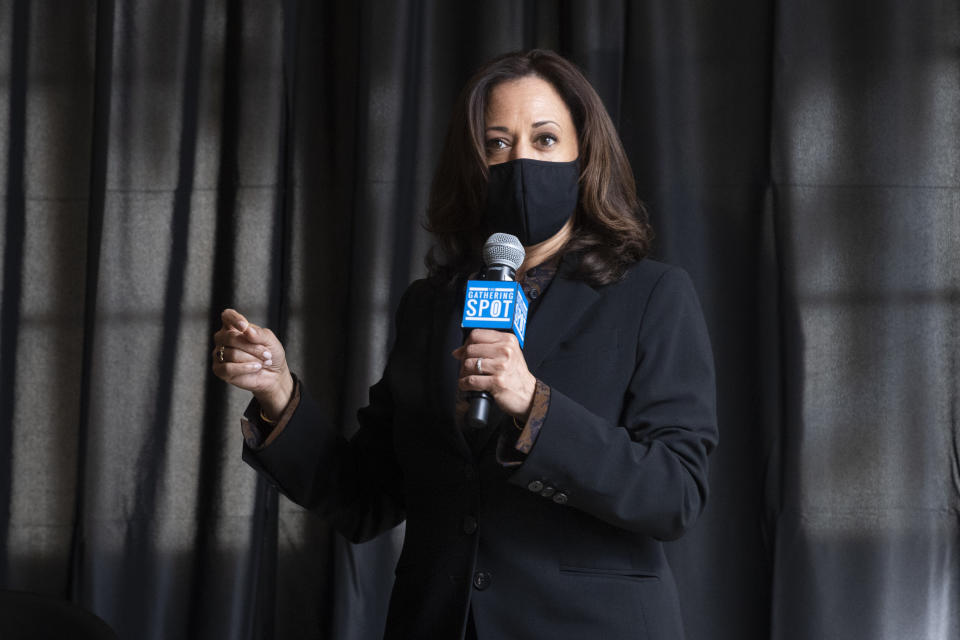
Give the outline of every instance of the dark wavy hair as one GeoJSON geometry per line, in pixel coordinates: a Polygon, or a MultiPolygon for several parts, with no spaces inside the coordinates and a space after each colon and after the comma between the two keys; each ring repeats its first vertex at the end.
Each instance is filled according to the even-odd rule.
{"type": "Polygon", "coordinates": [[[553,86],[568,107],[577,131],[580,167],[579,199],[571,238],[563,249],[563,253],[575,252],[579,257],[575,275],[593,285],[609,284],[621,278],[628,266],[647,255],[653,235],[645,208],[637,197],[633,173],[618,135],[600,98],[581,72],[571,62],[546,49],[504,54],[489,62],[472,76],[457,100],[433,181],[428,206],[426,228],[434,237],[434,242],[425,259],[430,278],[449,282],[476,270],[481,263],[481,250],[485,240],[483,220],[488,174],[485,156],[485,110],[493,88],[504,81],[530,76],[542,78],[553,86]]]}

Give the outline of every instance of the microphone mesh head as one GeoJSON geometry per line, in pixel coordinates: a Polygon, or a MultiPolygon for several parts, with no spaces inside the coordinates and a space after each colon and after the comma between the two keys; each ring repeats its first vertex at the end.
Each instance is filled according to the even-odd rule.
{"type": "Polygon", "coordinates": [[[506,233],[493,233],[486,241],[483,248],[483,255],[484,263],[489,267],[496,265],[502,265],[517,270],[523,262],[525,255],[525,250],[517,237],[506,233]]]}

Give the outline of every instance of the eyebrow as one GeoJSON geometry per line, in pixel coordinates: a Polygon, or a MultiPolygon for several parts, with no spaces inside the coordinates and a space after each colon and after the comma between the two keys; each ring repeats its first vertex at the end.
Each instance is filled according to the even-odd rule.
{"type": "MultiPolygon", "coordinates": [[[[557,122],[550,120],[545,120],[533,123],[532,128],[538,128],[547,124],[553,124],[560,128],[560,126],[557,122]]],[[[508,127],[502,126],[489,126],[491,127],[486,127],[485,131],[492,131],[509,132],[508,127]]]]}

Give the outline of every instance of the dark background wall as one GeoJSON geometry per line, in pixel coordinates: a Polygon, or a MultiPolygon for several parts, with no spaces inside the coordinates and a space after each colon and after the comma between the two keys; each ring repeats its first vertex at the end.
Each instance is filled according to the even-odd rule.
{"type": "Polygon", "coordinates": [[[721,446],[712,459],[712,500],[695,530],[668,549],[680,583],[690,640],[956,638],[960,633],[960,148],[960,6],[953,0],[547,1],[110,1],[0,0],[0,172],[3,189],[0,304],[0,586],[67,596],[106,619],[125,638],[378,638],[401,530],[361,547],[349,547],[322,522],[274,493],[240,462],[238,418],[246,399],[209,375],[210,340],[221,308],[232,305],[284,336],[294,369],[323,396],[346,433],[385,359],[393,307],[409,280],[419,276],[428,239],[420,226],[434,163],[454,97],[474,67],[501,51],[538,46],[555,49],[576,62],[593,82],[618,126],[657,231],[656,256],[692,273],[708,318],[719,372],[721,446]]]}

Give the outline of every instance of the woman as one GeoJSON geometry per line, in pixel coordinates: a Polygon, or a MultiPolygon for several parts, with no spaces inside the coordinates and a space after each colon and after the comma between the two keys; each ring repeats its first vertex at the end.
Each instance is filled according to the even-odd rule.
{"type": "Polygon", "coordinates": [[[436,242],[428,256],[429,278],[411,284],[396,313],[396,340],[381,380],[371,388],[369,405],[359,411],[360,430],[348,443],[322,415],[304,387],[288,370],[283,348],[269,330],[252,325],[235,310],[223,311],[223,328],[215,334],[214,371],[223,379],[255,394],[243,421],[246,460],[266,474],[293,500],[331,520],[349,540],[363,541],[407,520],[386,629],[387,638],[681,638],[678,596],[660,542],[681,536],[701,512],[707,495],[707,457],[717,442],[711,349],[693,288],[685,272],[644,258],[651,238],[624,151],[598,96],[574,65],[547,51],[503,55],[477,72],[460,96],[432,189],[427,222],[436,242]],[[517,275],[532,302],[524,350],[511,333],[474,329],[465,340],[459,327],[465,279],[480,267],[480,249],[488,233],[517,234],[527,251],[517,275]],[[487,429],[469,430],[462,425],[463,393],[489,391],[498,408],[487,429]]]}

